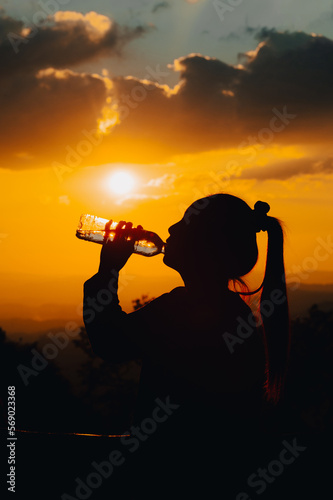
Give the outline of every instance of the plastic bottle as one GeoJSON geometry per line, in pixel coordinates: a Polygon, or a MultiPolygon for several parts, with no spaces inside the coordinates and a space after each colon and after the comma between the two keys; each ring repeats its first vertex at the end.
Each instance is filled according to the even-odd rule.
{"type": "MultiPolygon", "coordinates": [[[[76,236],[80,239],[97,243],[103,244],[106,234],[106,225],[110,220],[87,214],[83,214],[80,218],[79,224],[76,231],[76,236]]],[[[156,255],[160,253],[165,254],[165,245],[166,245],[156,233],[150,231],[133,228],[133,232],[135,232],[139,235],[134,245],[134,253],[148,257],[156,255]]],[[[118,223],[113,221],[109,228],[107,230],[109,233],[108,239],[113,241],[115,234],[115,229],[118,223]]]]}

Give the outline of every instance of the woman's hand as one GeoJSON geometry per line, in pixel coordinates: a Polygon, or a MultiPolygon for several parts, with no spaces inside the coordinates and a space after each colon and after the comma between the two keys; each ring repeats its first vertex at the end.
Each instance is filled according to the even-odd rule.
{"type": "Polygon", "coordinates": [[[112,223],[111,219],[106,225],[105,238],[101,252],[100,259],[99,273],[109,273],[113,270],[118,271],[123,268],[130,256],[134,250],[134,242],[140,238],[140,232],[144,229],[140,225],[133,229],[133,224],[130,222],[120,221],[116,227],[113,241],[108,240],[109,229],[112,223]]]}

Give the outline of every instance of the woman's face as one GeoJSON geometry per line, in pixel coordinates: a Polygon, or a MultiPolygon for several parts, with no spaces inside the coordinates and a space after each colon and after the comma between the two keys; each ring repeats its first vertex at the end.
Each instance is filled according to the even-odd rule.
{"type": "Polygon", "coordinates": [[[163,258],[163,262],[168,266],[180,272],[179,265],[182,259],[182,255],[185,250],[184,239],[184,232],[186,225],[183,219],[168,228],[169,236],[166,241],[166,247],[165,254],[163,258]]]}
{"type": "Polygon", "coordinates": [[[184,277],[204,270],[220,276],[237,277],[247,274],[255,264],[258,256],[258,250],[256,242],[256,234],[251,218],[252,214],[241,206],[241,213],[234,214],[232,210],[224,211],[224,216],[221,215],[222,211],[206,197],[192,204],[186,211],[182,219],[173,225],[169,227],[169,237],[166,241],[166,249],[163,261],[166,265],[178,271],[184,277]]]}
{"type": "Polygon", "coordinates": [[[200,245],[200,226],[198,218],[194,215],[190,217],[192,205],[186,211],[182,219],[168,228],[170,236],[166,241],[167,244],[163,261],[166,265],[180,272],[191,266],[195,262],[200,245]]]}

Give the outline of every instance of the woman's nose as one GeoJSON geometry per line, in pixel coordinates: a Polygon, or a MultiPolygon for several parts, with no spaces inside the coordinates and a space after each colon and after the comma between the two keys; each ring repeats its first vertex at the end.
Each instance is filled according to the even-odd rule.
{"type": "Polygon", "coordinates": [[[171,237],[171,235],[176,233],[177,231],[177,227],[179,227],[180,223],[181,222],[178,222],[169,227],[168,231],[170,235],[171,237]]]}

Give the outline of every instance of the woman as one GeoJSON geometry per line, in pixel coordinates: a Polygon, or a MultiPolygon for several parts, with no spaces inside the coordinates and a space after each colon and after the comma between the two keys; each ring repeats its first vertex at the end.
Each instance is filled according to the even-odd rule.
{"type": "MultiPolygon", "coordinates": [[[[225,491],[234,488],[236,494],[243,473],[250,473],[254,447],[258,447],[262,404],[264,399],[276,403],[281,396],[286,372],[289,344],[288,310],[283,257],[283,232],[279,221],[267,215],[269,204],[257,202],[253,211],[243,200],[229,194],[217,194],[198,200],[189,207],[180,221],[169,228],[164,263],[179,272],[184,282],[184,287],[178,287],[154,300],[137,311],[127,314],[122,311],[117,296],[117,276],[133,251],[134,239],[127,239],[133,224],[123,222],[119,223],[114,241],[103,244],[99,272],[84,285],[84,318],[89,339],[96,354],[115,363],[142,358],[142,368],[135,420],[140,432],[137,447],[144,458],[145,470],[153,471],[158,483],[177,484],[181,478],[184,490],[191,484],[194,491],[214,484],[222,463],[225,474],[221,488],[225,491]],[[260,230],[268,232],[267,262],[261,297],[263,329],[257,328],[251,310],[239,296],[250,292],[233,292],[228,288],[231,282],[243,284],[242,277],[249,273],[257,262],[258,254],[256,235],[260,230]],[[113,290],[113,298],[92,317],[87,306],[88,300],[98,299],[98,292],[103,289],[113,290]],[[164,421],[161,414],[163,407],[168,418],[164,421]]],[[[146,485],[152,473],[142,481],[146,485]]]]}

